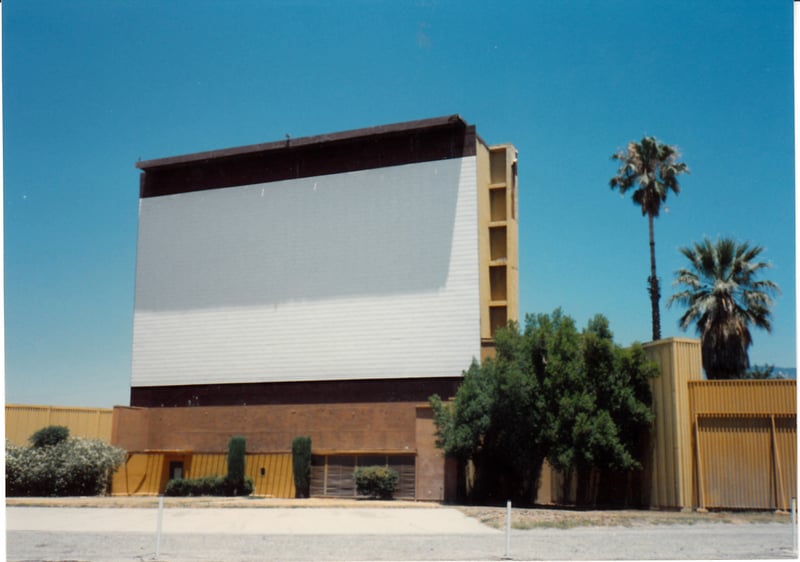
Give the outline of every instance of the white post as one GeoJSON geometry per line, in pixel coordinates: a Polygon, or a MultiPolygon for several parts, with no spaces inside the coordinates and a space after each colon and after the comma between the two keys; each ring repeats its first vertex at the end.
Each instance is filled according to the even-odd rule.
{"type": "Polygon", "coordinates": [[[162,530],[163,512],[164,499],[163,496],[159,496],[158,508],[157,525],[156,548],[155,554],[155,558],[157,561],[160,557],[160,546],[162,530]]]}
{"type": "Polygon", "coordinates": [[[798,551],[797,532],[797,512],[796,499],[794,496],[791,500],[791,515],[792,537],[792,550],[793,554],[797,555],[798,551]]]}
{"type": "Polygon", "coordinates": [[[510,552],[510,543],[511,521],[511,501],[509,500],[506,507],[506,537],[505,554],[504,559],[511,559],[510,552]]]}

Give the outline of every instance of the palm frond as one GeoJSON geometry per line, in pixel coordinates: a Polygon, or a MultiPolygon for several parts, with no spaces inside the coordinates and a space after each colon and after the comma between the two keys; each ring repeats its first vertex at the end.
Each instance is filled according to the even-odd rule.
{"type": "Polygon", "coordinates": [[[709,378],[740,376],[749,366],[748,350],[752,342],[749,326],[754,326],[770,332],[771,328],[771,309],[774,304],[773,296],[781,293],[778,285],[771,280],[757,279],[759,273],[770,266],[767,262],[755,261],[764,249],[759,246],[752,246],[747,242],[739,243],[729,238],[718,238],[715,243],[707,238],[689,247],[679,248],[680,253],[689,261],[689,266],[676,271],[673,286],[681,289],[669,298],[668,305],[677,303],[687,308],[678,322],[683,331],[693,324],[701,338],[704,367],[709,378]]]}
{"type": "Polygon", "coordinates": [[[670,191],[678,195],[680,191],[677,175],[690,172],[688,166],[682,162],[678,162],[679,154],[676,148],[662,143],[653,137],[645,137],[639,142],[629,142],[625,150],[619,150],[610,157],[619,163],[617,174],[609,180],[610,189],[619,189],[621,194],[636,186],[633,196],[634,205],[641,206],[642,214],[654,217],[659,216],[661,205],[665,202],[670,191]]]}

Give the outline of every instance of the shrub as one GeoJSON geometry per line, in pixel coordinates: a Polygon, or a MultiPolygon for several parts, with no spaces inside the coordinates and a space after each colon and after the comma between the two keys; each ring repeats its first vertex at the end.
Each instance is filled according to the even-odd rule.
{"type": "Polygon", "coordinates": [[[107,493],[113,472],[125,461],[125,451],[98,440],[73,438],[45,446],[18,447],[6,442],[6,496],[73,496],[96,495],[107,493]]]}
{"type": "Polygon", "coordinates": [[[175,479],[168,481],[165,491],[166,496],[248,496],[254,491],[254,484],[253,479],[245,476],[246,448],[246,441],[244,437],[235,436],[229,439],[227,460],[228,472],[227,476],[209,476],[191,479],[175,479]]]}
{"type": "Polygon", "coordinates": [[[165,491],[165,496],[223,496],[227,495],[226,477],[221,476],[209,476],[205,477],[192,479],[173,479],[168,482],[165,491]]]}
{"type": "Polygon", "coordinates": [[[48,495],[40,493],[36,486],[42,479],[38,474],[43,463],[41,459],[33,458],[41,455],[42,451],[16,446],[7,440],[5,451],[6,473],[6,495],[10,497],[19,496],[35,496],[48,495]]]}
{"type": "Polygon", "coordinates": [[[311,438],[306,436],[301,436],[293,439],[292,444],[292,451],[293,471],[296,493],[296,497],[306,498],[310,496],[311,456],[311,438]]]}
{"type": "Polygon", "coordinates": [[[244,437],[238,436],[230,438],[228,449],[228,470],[227,481],[231,489],[230,495],[249,495],[240,493],[244,491],[245,471],[246,441],[244,437]]]}
{"type": "Polygon", "coordinates": [[[255,487],[251,478],[246,478],[235,487],[227,476],[208,476],[194,479],[173,479],[168,482],[165,491],[166,496],[182,497],[195,496],[220,496],[243,495],[250,495],[255,487]]]}
{"type": "Polygon", "coordinates": [[[165,496],[180,497],[184,497],[193,495],[191,491],[193,487],[190,480],[181,478],[169,480],[166,485],[164,494],[165,496]]]}
{"type": "Polygon", "coordinates": [[[239,481],[233,482],[227,477],[224,479],[225,493],[220,495],[235,496],[248,496],[254,492],[254,483],[252,478],[246,477],[239,481]]]}
{"type": "Polygon", "coordinates": [[[67,440],[69,436],[69,429],[64,426],[51,425],[43,428],[34,433],[29,439],[33,447],[42,447],[54,445],[67,440]]]}
{"type": "Polygon", "coordinates": [[[387,499],[391,499],[396,487],[399,477],[397,471],[384,466],[368,466],[359,468],[355,471],[354,476],[358,495],[372,498],[387,499]]]}

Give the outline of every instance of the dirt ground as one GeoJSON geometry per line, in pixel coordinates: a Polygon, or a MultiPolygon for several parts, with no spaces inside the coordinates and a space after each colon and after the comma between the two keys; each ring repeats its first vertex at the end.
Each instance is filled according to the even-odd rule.
{"type": "Polygon", "coordinates": [[[302,562],[355,560],[590,560],[706,560],[797,559],[789,515],[763,512],[711,513],[624,510],[512,509],[512,533],[504,533],[506,509],[501,507],[452,506],[426,502],[335,500],[285,500],[258,498],[165,498],[165,524],[163,540],[156,537],[158,497],[110,497],[102,498],[8,498],[6,513],[13,523],[6,535],[8,560],[21,561],[39,560],[137,562],[141,560],[259,562],[267,559],[302,562]]]}
{"type": "MultiPolygon", "coordinates": [[[[439,508],[440,504],[432,502],[420,502],[396,500],[387,501],[327,498],[290,499],[255,497],[220,497],[205,496],[201,497],[164,497],[164,508],[204,508],[208,507],[223,508],[271,508],[280,507],[284,508],[345,507],[390,507],[439,508]]],[[[159,498],[155,496],[99,496],[91,497],[31,498],[6,498],[6,506],[60,507],[151,508],[158,506],[159,498]]]]}
{"type": "MultiPolygon", "coordinates": [[[[748,524],[757,523],[788,523],[790,518],[789,514],[770,512],[708,512],[704,513],[675,511],[637,510],[587,510],[544,508],[534,509],[512,508],[511,526],[515,529],[553,528],[566,529],[580,527],[610,527],[614,526],[629,527],[656,525],[694,525],[700,523],[748,524]]],[[[506,509],[497,507],[465,507],[457,508],[464,513],[494,528],[501,528],[505,527],[506,509]]]]}
{"type": "MultiPolygon", "coordinates": [[[[654,525],[694,525],[700,523],[743,524],[764,523],[790,523],[790,514],[780,512],[735,512],[731,511],[709,512],[646,510],[593,510],[549,508],[512,508],[512,528],[520,530],[539,528],[554,528],[567,529],[579,527],[634,527],[654,525]]],[[[202,497],[190,498],[164,497],[165,508],[198,508],[217,507],[240,508],[289,508],[338,507],[361,508],[389,507],[394,508],[428,508],[453,507],[487,525],[498,529],[505,527],[506,507],[499,507],[442,505],[434,502],[356,500],[352,499],[284,499],[251,497],[235,498],[202,497]]],[[[7,498],[6,506],[67,507],[96,507],[153,508],[158,506],[158,497],[142,497],[113,496],[107,497],[49,498],[7,498]]]]}

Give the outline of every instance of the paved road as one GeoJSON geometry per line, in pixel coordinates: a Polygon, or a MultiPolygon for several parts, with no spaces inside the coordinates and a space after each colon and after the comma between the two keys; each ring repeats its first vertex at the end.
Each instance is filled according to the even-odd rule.
{"type": "MultiPolygon", "coordinates": [[[[6,507],[8,560],[52,560],[131,561],[154,560],[157,548],[160,560],[176,561],[347,560],[500,560],[506,553],[505,533],[485,526],[454,509],[403,509],[289,508],[255,509],[248,508],[168,509],[164,511],[160,544],[156,541],[157,510],[121,508],[74,508],[6,507]]],[[[566,530],[544,529],[511,532],[509,554],[516,560],[721,559],[762,559],[795,558],[791,549],[791,525],[778,523],[740,525],[703,523],[695,525],[670,525],[639,527],[595,527],[566,530]]]]}

